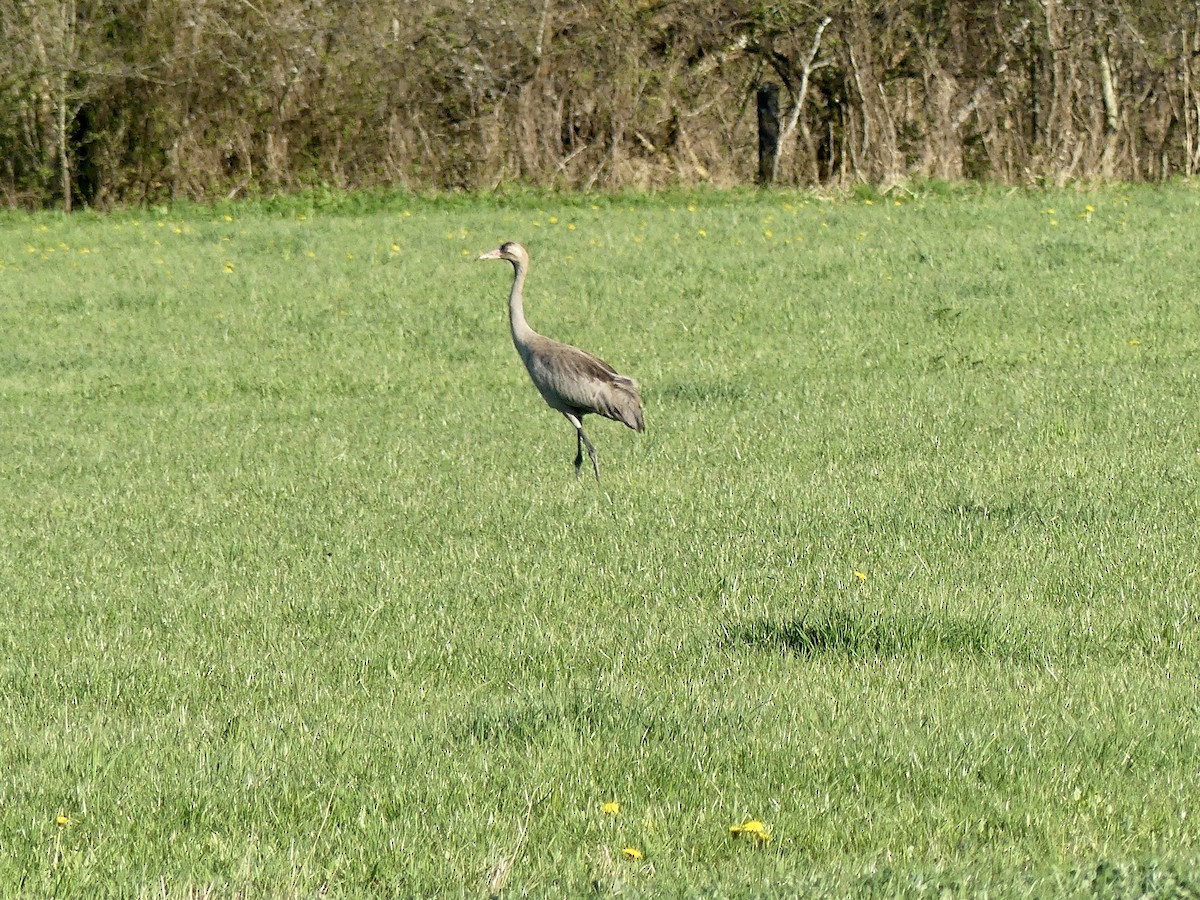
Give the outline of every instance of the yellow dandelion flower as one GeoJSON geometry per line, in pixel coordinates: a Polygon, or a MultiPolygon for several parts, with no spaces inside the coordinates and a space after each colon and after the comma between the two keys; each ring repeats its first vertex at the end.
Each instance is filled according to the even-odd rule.
{"type": "Polygon", "coordinates": [[[613,801],[602,803],[601,809],[604,814],[610,816],[615,816],[619,814],[621,809],[619,802],[613,801]]]}
{"type": "Polygon", "coordinates": [[[69,816],[60,813],[55,820],[56,825],[61,828],[71,824],[72,821],[69,816]]]}
{"type": "Polygon", "coordinates": [[[866,581],[867,577],[866,573],[861,571],[854,571],[853,576],[860,581],[866,581]]]}
{"type": "Polygon", "coordinates": [[[752,836],[758,841],[765,843],[771,839],[771,834],[762,821],[755,819],[750,819],[739,825],[730,826],[730,834],[734,836],[745,834],[752,836]]]}
{"type": "Polygon", "coordinates": [[[223,216],[223,220],[228,223],[230,223],[234,221],[233,216],[227,214],[223,216]]]}
{"type": "Polygon", "coordinates": [[[700,237],[706,237],[708,232],[704,229],[698,229],[696,234],[700,237]]]}
{"type": "Polygon", "coordinates": [[[764,238],[770,239],[774,236],[771,230],[768,229],[763,231],[764,238]]]}
{"type": "Polygon", "coordinates": [[[224,264],[223,271],[227,274],[233,274],[234,268],[232,263],[228,262],[224,264]]]}
{"type": "Polygon", "coordinates": [[[567,227],[567,230],[571,231],[575,231],[577,226],[573,223],[568,223],[566,227],[567,227]]]}
{"type": "Polygon", "coordinates": [[[400,245],[397,243],[392,243],[390,247],[390,252],[394,254],[400,252],[400,245]]]}
{"type": "Polygon", "coordinates": [[[311,258],[316,258],[316,254],[313,250],[310,250],[306,251],[305,256],[311,258]]]}
{"type": "Polygon", "coordinates": [[[550,224],[557,224],[559,220],[556,216],[549,216],[547,220],[550,224]]]}
{"type": "Polygon", "coordinates": [[[1138,346],[1142,343],[1140,339],[1132,338],[1127,342],[1131,346],[1138,346]]]}
{"type": "Polygon", "coordinates": [[[639,849],[632,847],[624,847],[621,852],[624,857],[631,860],[638,861],[644,859],[644,853],[639,849]]]}
{"type": "Polygon", "coordinates": [[[687,207],[687,211],[693,213],[697,211],[697,207],[694,205],[690,205],[687,207]]]}
{"type": "Polygon", "coordinates": [[[1085,212],[1090,213],[1095,212],[1095,207],[1091,204],[1086,204],[1084,208],[1085,212]]]}

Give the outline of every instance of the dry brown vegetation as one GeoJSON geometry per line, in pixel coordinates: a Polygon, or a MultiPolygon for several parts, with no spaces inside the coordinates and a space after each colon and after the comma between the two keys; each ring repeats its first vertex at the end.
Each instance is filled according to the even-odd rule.
{"type": "Polygon", "coordinates": [[[752,183],[757,173],[754,89],[768,80],[780,84],[783,143],[775,179],[784,184],[892,183],[910,177],[1058,184],[1080,179],[1154,180],[1197,171],[1200,158],[1200,4],[1178,0],[847,0],[843,2],[765,2],[761,0],[418,0],[384,3],[361,0],[0,0],[0,107],[1,187],[8,205],[102,205],[314,187],[488,188],[506,182],[573,188],[752,183]]]}

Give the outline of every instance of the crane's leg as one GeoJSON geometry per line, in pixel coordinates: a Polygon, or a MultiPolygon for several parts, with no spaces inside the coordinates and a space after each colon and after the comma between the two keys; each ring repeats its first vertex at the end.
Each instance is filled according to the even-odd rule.
{"type": "Polygon", "coordinates": [[[574,461],[577,478],[580,476],[583,459],[583,448],[586,447],[592,463],[596,480],[600,481],[597,452],[584,432],[582,424],[582,418],[570,413],[563,413],[576,429],[577,437],[577,454],[574,461]]]}
{"type": "MultiPolygon", "coordinates": [[[[582,426],[577,433],[586,447],[590,458],[593,465],[595,477],[598,483],[600,480],[597,454],[594,447],[583,431],[582,426]]],[[[577,473],[579,466],[577,463],[577,473]]]]}

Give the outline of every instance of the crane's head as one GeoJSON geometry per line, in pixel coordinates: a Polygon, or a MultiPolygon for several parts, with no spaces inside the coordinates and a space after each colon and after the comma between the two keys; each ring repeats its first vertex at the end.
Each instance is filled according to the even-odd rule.
{"type": "Polygon", "coordinates": [[[528,266],[529,256],[525,248],[515,242],[506,242],[496,249],[480,256],[477,260],[489,260],[502,259],[510,262],[517,266],[528,266]]]}

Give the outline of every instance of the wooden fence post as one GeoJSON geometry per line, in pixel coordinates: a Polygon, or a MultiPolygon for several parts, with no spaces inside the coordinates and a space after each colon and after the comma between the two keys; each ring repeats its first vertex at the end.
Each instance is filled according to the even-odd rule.
{"type": "Polygon", "coordinates": [[[757,91],[758,141],[758,186],[769,186],[773,180],[775,163],[779,138],[779,86],[773,83],[766,83],[759,86],[757,91]]]}

